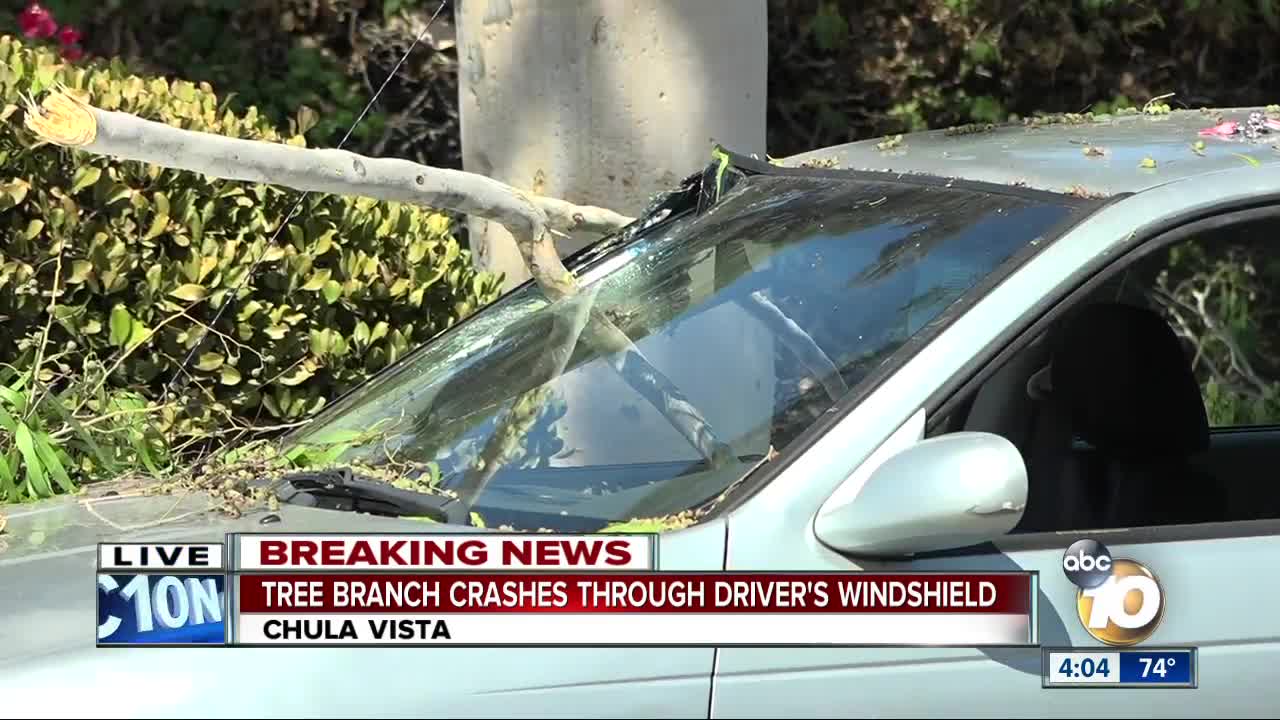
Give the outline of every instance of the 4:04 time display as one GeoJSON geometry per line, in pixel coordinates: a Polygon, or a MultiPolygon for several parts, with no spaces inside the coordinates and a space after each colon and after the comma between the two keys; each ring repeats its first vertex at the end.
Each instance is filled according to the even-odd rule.
{"type": "Polygon", "coordinates": [[[1064,658],[1058,670],[1058,675],[1076,678],[1091,678],[1097,675],[1109,678],[1111,671],[1110,659],[1105,655],[1098,658],[1087,656],[1074,659],[1070,656],[1064,658]]]}

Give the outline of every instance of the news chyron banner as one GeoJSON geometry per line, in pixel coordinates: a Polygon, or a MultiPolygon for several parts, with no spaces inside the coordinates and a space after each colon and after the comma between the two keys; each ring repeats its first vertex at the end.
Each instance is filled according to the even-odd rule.
{"type": "Polygon", "coordinates": [[[98,645],[343,646],[828,646],[1038,646],[1035,617],[1036,573],[682,572],[658,570],[658,537],[645,534],[565,535],[480,533],[468,534],[431,533],[406,535],[329,535],[230,534],[224,544],[100,545],[98,645]]]}

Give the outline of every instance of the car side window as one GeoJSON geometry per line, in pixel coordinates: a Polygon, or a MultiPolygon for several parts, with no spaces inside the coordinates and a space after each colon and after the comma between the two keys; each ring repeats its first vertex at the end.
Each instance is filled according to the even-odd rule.
{"type": "Polygon", "coordinates": [[[1103,528],[1157,527],[1280,518],[1280,484],[1261,480],[1258,470],[1280,464],[1280,243],[1275,242],[1278,222],[1270,218],[1221,227],[1153,251],[1117,272],[1083,298],[1059,310],[1053,324],[998,367],[949,415],[935,425],[940,431],[973,430],[998,433],[1018,446],[1028,469],[1028,499],[1015,534],[1103,528]]]}
{"type": "Polygon", "coordinates": [[[1205,406],[1210,428],[1280,425],[1280,246],[1275,239],[1277,230],[1274,221],[1238,226],[1185,241],[1142,259],[1129,274],[1125,284],[1138,282],[1147,305],[1163,316],[1186,346],[1205,406]]]}

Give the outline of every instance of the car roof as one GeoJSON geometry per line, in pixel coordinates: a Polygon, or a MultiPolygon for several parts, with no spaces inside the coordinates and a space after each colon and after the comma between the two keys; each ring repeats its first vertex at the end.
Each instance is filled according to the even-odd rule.
{"type": "Polygon", "coordinates": [[[878,138],[829,147],[774,161],[781,165],[920,174],[1029,187],[1053,192],[1101,196],[1137,192],[1173,181],[1220,171],[1280,162],[1280,153],[1273,146],[1280,142],[1280,131],[1265,132],[1256,140],[1244,139],[1243,130],[1251,112],[1264,112],[1262,108],[1178,110],[1161,114],[1091,115],[1056,115],[999,125],[975,125],[901,135],[901,139],[878,138]],[[1238,121],[1242,132],[1233,138],[1201,136],[1199,132],[1224,121],[1238,121]],[[1146,158],[1156,161],[1154,168],[1142,167],[1146,158]],[[1101,154],[1086,149],[1097,148],[1101,154]]]}

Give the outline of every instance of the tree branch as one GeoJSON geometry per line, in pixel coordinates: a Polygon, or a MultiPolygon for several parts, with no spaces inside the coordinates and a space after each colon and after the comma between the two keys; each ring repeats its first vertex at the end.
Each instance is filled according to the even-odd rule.
{"type": "Polygon", "coordinates": [[[51,93],[39,107],[29,101],[25,120],[27,127],[46,141],[96,154],[194,172],[223,179],[280,185],[303,191],[368,197],[477,215],[498,222],[511,232],[532,275],[552,301],[577,293],[577,282],[562,264],[547,229],[555,226],[542,205],[552,207],[559,225],[575,228],[575,215],[607,223],[600,209],[536,201],[529,195],[487,176],[449,169],[435,168],[397,158],[371,158],[336,149],[310,149],[284,144],[241,139],[188,130],[122,113],[95,108],[66,91],[51,93]]]}
{"type": "Polygon", "coordinates": [[[555,230],[607,233],[621,228],[631,223],[633,219],[604,208],[592,206],[579,206],[559,199],[537,195],[529,195],[529,199],[547,215],[549,222],[549,227],[555,230]]]}

